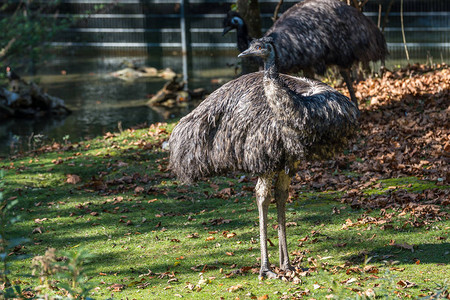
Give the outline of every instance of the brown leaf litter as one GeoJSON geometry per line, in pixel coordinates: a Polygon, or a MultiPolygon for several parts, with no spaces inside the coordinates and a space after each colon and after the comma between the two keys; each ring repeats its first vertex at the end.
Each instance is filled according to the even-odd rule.
{"type": "MultiPolygon", "coordinates": [[[[422,65],[414,65],[408,68],[386,73],[380,78],[371,78],[357,83],[355,87],[360,103],[361,116],[359,134],[352,144],[350,153],[340,155],[333,161],[303,163],[292,185],[310,190],[331,191],[339,191],[344,195],[335,198],[354,207],[375,208],[397,207],[414,215],[431,219],[447,218],[448,214],[441,211],[440,206],[450,204],[450,188],[439,189],[450,184],[450,85],[450,70],[446,64],[433,69],[422,65]],[[431,183],[431,187],[424,186],[417,190],[412,190],[413,184],[386,186],[378,182],[384,179],[411,177],[431,183]],[[367,194],[367,189],[374,189],[382,192],[367,194]],[[345,173],[354,174],[348,177],[345,173]]],[[[345,87],[338,87],[344,95],[347,91],[345,87]]]]}

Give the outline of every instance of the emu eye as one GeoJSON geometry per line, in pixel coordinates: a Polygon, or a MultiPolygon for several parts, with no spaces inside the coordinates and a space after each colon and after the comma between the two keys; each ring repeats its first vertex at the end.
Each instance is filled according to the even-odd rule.
{"type": "Polygon", "coordinates": [[[259,46],[258,45],[257,50],[261,50],[261,46],[259,46]]]}

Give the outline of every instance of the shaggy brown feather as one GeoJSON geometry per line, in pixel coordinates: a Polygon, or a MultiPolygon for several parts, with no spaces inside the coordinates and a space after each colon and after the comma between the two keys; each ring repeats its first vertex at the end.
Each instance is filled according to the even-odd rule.
{"type": "MultiPolygon", "coordinates": [[[[281,73],[293,73],[303,70],[313,70],[316,74],[323,75],[327,66],[336,65],[344,69],[350,68],[353,63],[384,60],[388,53],[386,42],[382,33],[371,20],[355,8],[339,0],[305,0],[296,4],[283,13],[264,36],[273,38],[278,57],[278,68],[281,73]]],[[[247,49],[251,40],[248,33],[245,23],[232,22],[233,18],[241,18],[236,12],[229,12],[223,22],[224,27],[235,28],[237,32],[239,51],[247,49]]]]}
{"type": "Polygon", "coordinates": [[[325,84],[317,81],[280,74],[280,78],[293,92],[293,102],[295,110],[288,121],[283,121],[273,112],[265,95],[263,85],[264,72],[248,74],[229,82],[214,92],[193,111],[182,119],[173,131],[170,140],[170,167],[182,182],[189,182],[200,178],[233,171],[240,171],[253,174],[260,174],[294,168],[293,162],[305,159],[322,159],[331,157],[336,152],[347,146],[346,140],[355,130],[359,111],[347,98],[325,84]]]}
{"type": "Polygon", "coordinates": [[[359,114],[357,106],[346,97],[321,82],[279,74],[277,68],[274,41],[270,36],[252,42],[249,48],[238,56],[242,57],[257,56],[265,60],[265,71],[245,75],[224,85],[213,93],[192,112],[182,119],[174,129],[170,138],[170,167],[182,181],[187,182],[206,176],[225,173],[229,171],[242,171],[259,175],[255,190],[260,226],[261,262],[260,277],[277,278],[277,274],[271,271],[267,247],[267,216],[271,195],[272,182],[275,176],[274,196],[277,204],[277,214],[280,270],[287,271],[294,270],[290,263],[287,247],[285,206],[289,194],[290,170],[294,171],[300,160],[308,159],[321,159],[329,157],[347,145],[347,140],[355,131],[359,114]]]}

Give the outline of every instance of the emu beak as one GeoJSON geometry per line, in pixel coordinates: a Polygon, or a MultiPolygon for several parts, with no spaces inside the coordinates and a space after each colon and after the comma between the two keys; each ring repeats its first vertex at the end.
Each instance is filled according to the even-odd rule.
{"type": "Polygon", "coordinates": [[[230,26],[226,26],[223,30],[222,36],[223,36],[227,33],[233,29],[234,28],[230,26]]]}
{"type": "Polygon", "coordinates": [[[250,48],[246,50],[239,54],[238,57],[245,57],[254,55],[253,49],[250,49],[250,48]]]}

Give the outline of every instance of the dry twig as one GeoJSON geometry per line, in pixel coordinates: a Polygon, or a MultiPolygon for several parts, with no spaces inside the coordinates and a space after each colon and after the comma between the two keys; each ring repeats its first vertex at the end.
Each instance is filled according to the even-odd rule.
{"type": "Polygon", "coordinates": [[[278,13],[280,8],[283,3],[283,0],[279,0],[279,1],[275,9],[273,18],[272,19],[274,23],[278,18],[278,13]]]}

